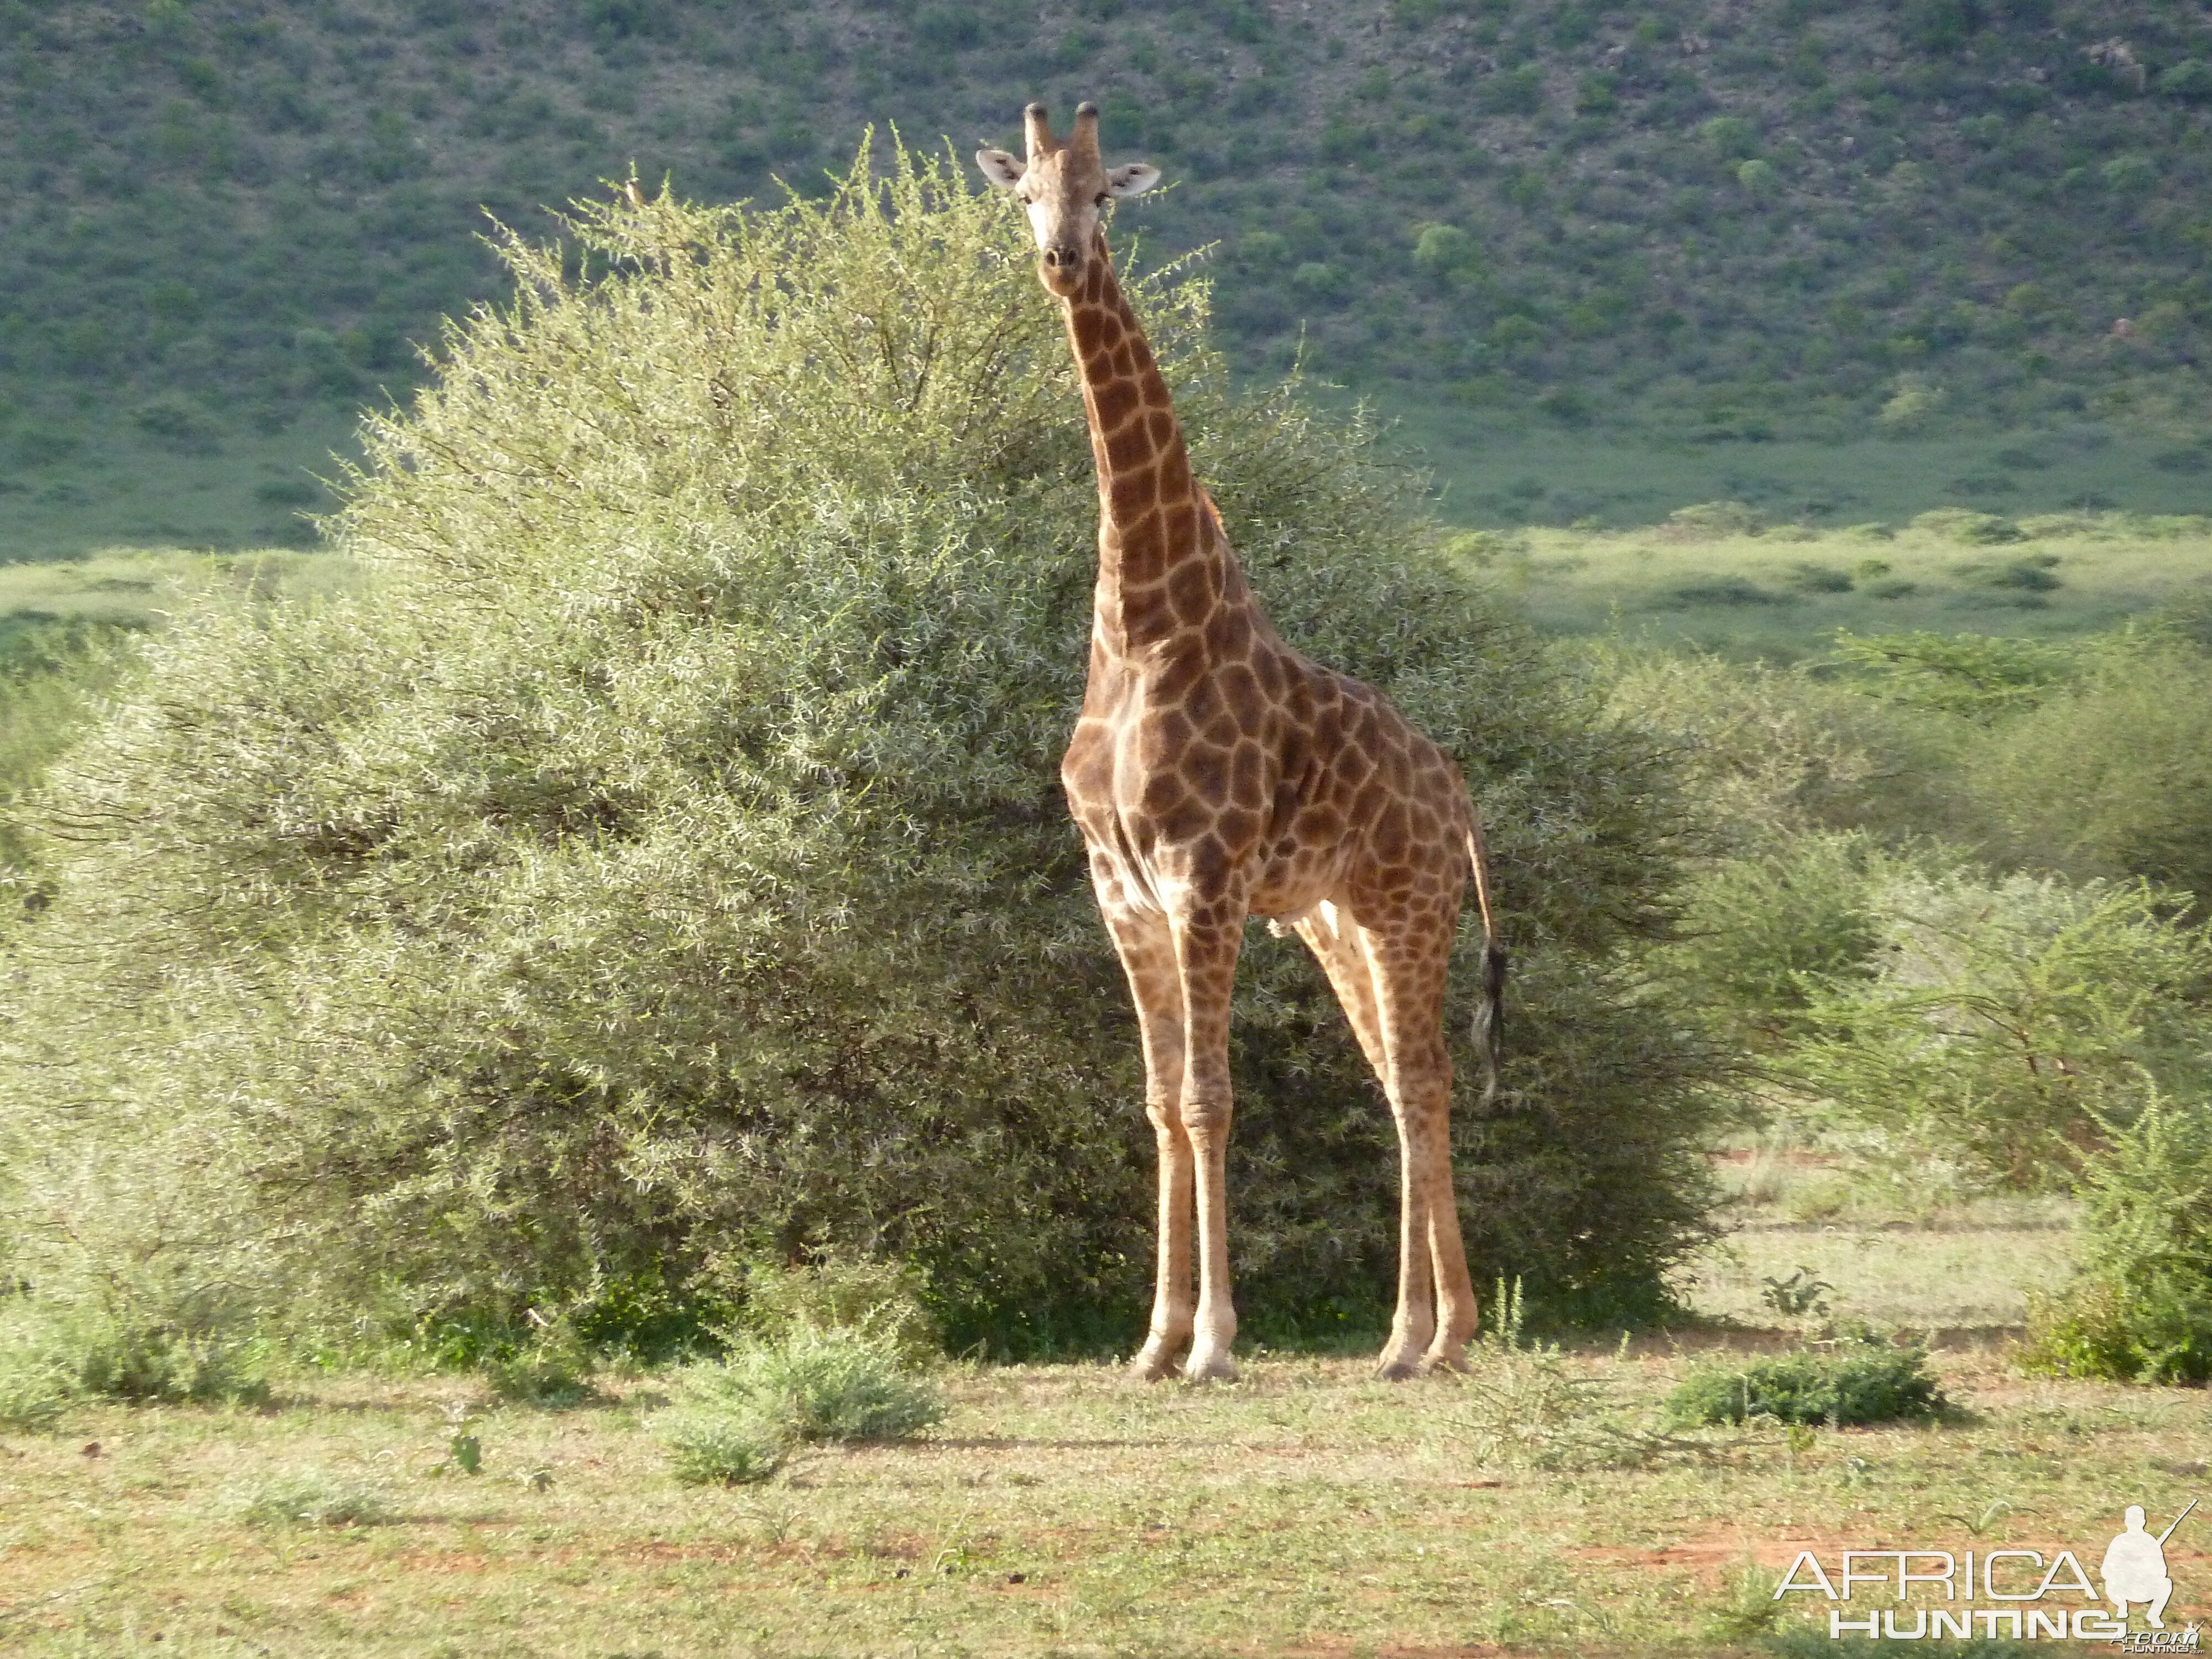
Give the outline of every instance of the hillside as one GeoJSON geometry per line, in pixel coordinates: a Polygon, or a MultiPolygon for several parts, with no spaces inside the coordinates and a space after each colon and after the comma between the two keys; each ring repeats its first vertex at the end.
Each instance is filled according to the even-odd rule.
{"type": "MultiPolygon", "coordinates": [[[[808,189],[876,123],[922,142],[1012,143],[1023,100],[1101,100],[1109,153],[1156,161],[1178,187],[1122,215],[1156,258],[1212,244],[1218,320],[1239,368],[1258,375],[1294,359],[1409,416],[1450,474],[1455,453],[1572,435],[1586,458],[1623,442],[1737,457],[1771,442],[1962,444],[1942,501],[2004,510],[2053,504],[2041,472],[2116,428],[2135,482],[2106,503],[2182,512],[2212,503],[2212,428],[2205,419],[2212,17],[2176,3],[1668,0],[1638,7],[1529,0],[1046,1],[1015,29],[981,4],[754,0],[359,0],[283,7],[252,0],[13,0],[0,7],[0,137],[18,187],[0,205],[0,514],[40,536],[145,495],[144,532],[197,540],[278,533],[311,495],[295,479],[363,400],[406,387],[439,316],[498,293],[481,209],[534,236],[551,228],[540,212],[629,169],[701,198],[774,196],[777,177],[808,189]],[[2053,435],[2040,447],[1974,442],[2019,430],[2053,435]]],[[[1565,489],[1543,465],[1461,495],[1463,518],[1657,517],[1713,485],[1565,489]]],[[[2064,499],[2112,495],[2069,477],[2064,499]]]]}

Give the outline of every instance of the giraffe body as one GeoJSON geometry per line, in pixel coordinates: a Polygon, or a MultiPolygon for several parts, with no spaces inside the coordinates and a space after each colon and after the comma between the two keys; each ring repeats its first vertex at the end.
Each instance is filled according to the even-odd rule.
{"type": "MultiPolygon", "coordinates": [[[[1099,907],[1122,960],[1139,1014],[1160,1166],[1158,1274],[1150,1331],[1133,1369],[1150,1379],[1176,1370],[1194,1378],[1233,1376],[1234,1319],[1225,1239],[1224,1157],[1231,1110],[1227,1036],[1234,970],[1248,915],[1294,929],[1318,957],[1392,1105],[1403,1168],[1399,1299],[1382,1374],[1460,1364],[1477,1320],[1449,1167],[1450,1060],[1441,1025],[1447,973],[1468,876],[1492,926],[1480,821],[1455,765],[1372,689],[1303,657],[1278,635],[1244,580],[1212,502],[1195,482],[1164,380],[1112,270],[1097,211],[1109,197],[1148,189],[1158,174],[1142,165],[1106,171],[1097,157],[1096,109],[1083,106],[1068,144],[1054,145],[1039,106],[1028,110],[1029,161],[988,149],[977,160],[993,182],[1022,193],[1038,237],[1041,280],[1061,301],[1083,390],[1101,497],[1100,555],[1088,679],[1081,714],[1060,769],[1072,813],[1085,838],[1099,907]]],[[[1487,1013],[1493,1041],[1502,957],[1492,934],[1487,1013]]]]}

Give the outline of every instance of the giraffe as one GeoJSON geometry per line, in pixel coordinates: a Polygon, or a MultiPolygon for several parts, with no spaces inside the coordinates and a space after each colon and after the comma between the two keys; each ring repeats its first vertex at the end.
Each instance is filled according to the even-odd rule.
{"type": "Polygon", "coordinates": [[[1401,1197],[1397,1307],[1377,1373],[1395,1379],[1430,1368],[1459,1368],[1478,1321],[1449,1158],[1451,1063],[1441,1024],[1448,968],[1467,878],[1473,874],[1487,948],[1477,1038],[1495,1081],[1504,972],[1480,817],[1454,763],[1367,685],[1308,660],[1279,638],[1244,579],[1211,500],[1195,482],[1166,384],[1113,270],[1101,221],[1106,203],[1150,190],[1161,174],[1146,164],[1103,166],[1096,106],[1082,104],[1066,143],[1055,142],[1042,104],[1025,109],[1026,160],[988,148],[975,157],[988,180],[1024,204],[1039,251],[1039,280],[1060,303],[1082,387],[1100,497],[1099,556],[1086,693],[1060,772],[1069,806],[1086,844],[1094,889],[1136,1003],[1158,1160],[1157,1283],[1149,1331],[1131,1370],[1147,1381],[1180,1371],[1189,1379],[1233,1379],[1235,1323],[1225,1233],[1225,1150],[1232,1113],[1228,1042],[1232,981],[1248,915],[1295,931],[1318,958],[1390,1103],[1401,1146],[1401,1197]]]}

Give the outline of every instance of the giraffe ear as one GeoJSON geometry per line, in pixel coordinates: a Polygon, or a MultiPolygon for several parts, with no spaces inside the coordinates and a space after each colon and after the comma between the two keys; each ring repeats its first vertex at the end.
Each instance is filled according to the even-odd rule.
{"type": "Polygon", "coordinates": [[[995,189],[1012,190],[1019,184],[1026,171],[1025,162],[1003,149],[982,149],[975,152],[975,161],[989,184],[995,189]]]}
{"type": "Polygon", "coordinates": [[[1133,197],[1147,191],[1158,183],[1162,176],[1159,168],[1141,162],[1127,164],[1111,169],[1107,175],[1109,194],[1116,198],[1133,197]]]}

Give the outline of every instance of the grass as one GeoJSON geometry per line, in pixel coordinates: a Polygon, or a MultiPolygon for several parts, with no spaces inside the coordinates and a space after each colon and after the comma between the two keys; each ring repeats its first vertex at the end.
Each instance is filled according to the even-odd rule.
{"type": "Polygon", "coordinates": [[[1735,1138],[1716,1158],[1715,1174],[1723,1200],[1717,1215],[1728,1231],[1691,1264],[1683,1294],[1699,1312],[1748,1330],[1793,1332],[1830,1318],[1941,1333],[1946,1340],[1995,1343],[2011,1338],[2025,1325],[2030,1297],[2063,1285],[2073,1269],[2075,1205],[2063,1196],[1990,1196],[1960,1200],[1943,1188],[1917,1188],[1784,1136],[1735,1138]],[[1771,1283],[1825,1286],[1808,1317],[1791,1317],[1777,1307],[1771,1283]]]}
{"type": "Polygon", "coordinates": [[[1432,475],[1446,521],[1476,527],[1594,520],[1613,528],[1663,521],[1675,507],[1723,498],[1746,501],[1774,518],[1840,525],[1879,519],[1898,523],[1925,511],[1955,507],[2014,514],[2051,513],[2086,506],[2142,513],[2185,514],[2212,512],[2212,472],[2166,435],[2094,422],[1966,436],[1931,434],[1907,441],[1869,434],[1850,441],[1672,442],[1649,431],[1565,430],[1532,416],[1470,411],[1400,393],[1378,396],[1376,410],[1393,422],[1393,447],[1432,475]]]}
{"type": "Polygon", "coordinates": [[[1801,1267],[1833,1287],[1826,1298],[1835,1314],[1887,1325],[1907,1325],[1994,1340],[2018,1330],[2025,1323],[2029,1294],[2054,1288],[2066,1280],[2072,1265],[2072,1238],[2064,1223],[2047,1220],[1977,1221],[1970,1213],[1938,1226],[1770,1223],[1748,1224],[1697,1260],[1690,1292],[1699,1310],[1753,1327],[1784,1325],[1761,1300],[1768,1279],[1786,1280],[1801,1267]]]}
{"type": "Polygon", "coordinates": [[[235,1511],[239,1519],[264,1526],[301,1525],[342,1527],[373,1525],[389,1518],[390,1511],[379,1482],[358,1476],[337,1475],[317,1467],[276,1470],[263,1475],[237,1494],[235,1511]]]}
{"type": "Polygon", "coordinates": [[[358,579],[357,567],[342,556],[276,548],[239,553],[215,553],[169,547],[106,547],[80,557],[0,564],[0,644],[13,631],[32,623],[71,618],[136,626],[155,623],[176,586],[214,580],[257,596],[281,592],[295,596],[348,587],[358,579]]]}
{"type": "Polygon", "coordinates": [[[352,414],[323,410],[272,436],[228,435],[217,454],[193,453],[116,434],[106,435],[70,457],[33,466],[0,468],[0,562],[81,557],[117,546],[218,549],[309,545],[314,536],[300,514],[330,511],[336,505],[317,479],[336,476],[333,451],[358,458],[352,414]]]}
{"type": "Polygon", "coordinates": [[[1782,524],[1753,534],[1686,535],[1663,527],[1623,532],[1534,528],[1462,540],[1471,571],[1517,600],[1538,627],[1556,635],[1613,632],[1654,646],[1699,647],[1789,659],[1819,651],[1839,627],[1860,633],[1932,632],[2061,637],[2096,631],[2204,581],[2212,566],[2212,524],[2162,534],[2174,521],[2057,515],[2005,521],[2022,539],[1978,545],[1935,527],[1817,530],[1782,524]]]}
{"type": "MultiPolygon", "coordinates": [[[[1940,1381],[1966,1414],[1948,1426],[1806,1431],[1642,1470],[1542,1470],[1475,1455],[1467,1412],[1485,1377],[1382,1386],[1352,1362],[1260,1356],[1234,1388],[1137,1388],[1099,1366],[1010,1368],[957,1375],[937,1437],[916,1444],[813,1450],[769,1487],[682,1486],[667,1474],[635,1406],[654,1403],[646,1379],[617,1407],[556,1413],[494,1408],[478,1422],[486,1463],[475,1479],[432,1478],[456,1384],[343,1377],[302,1382],[273,1411],[85,1409],[60,1433],[1,1442],[0,1641],[17,1654],[608,1655],[620,1653],[1348,1654],[1369,1650],[1720,1654],[1764,1650],[1711,1632],[1747,1571],[1777,1575],[1797,1549],[1856,1544],[2094,1548],[2113,1530],[2119,1495],[2170,1516],[2212,1452],[2212,1402],[2203,1394],[2016,1381],[1986,1352],[1938,1353],[1940,1381]],[[358,1516],[276,1525],[257,1516],[296,1495],[374,1498],[358,1516]]],[[[1626,1357],[1575,1355],[1562,1363],[1634,1407],[1654,1407],[1697,1356],[1650,1344],[1626,1357]]],[[[2186,1528],[2168,1547],[2185,1614],[2211,1578],[2205,1553],[2186,1528]]]]}

